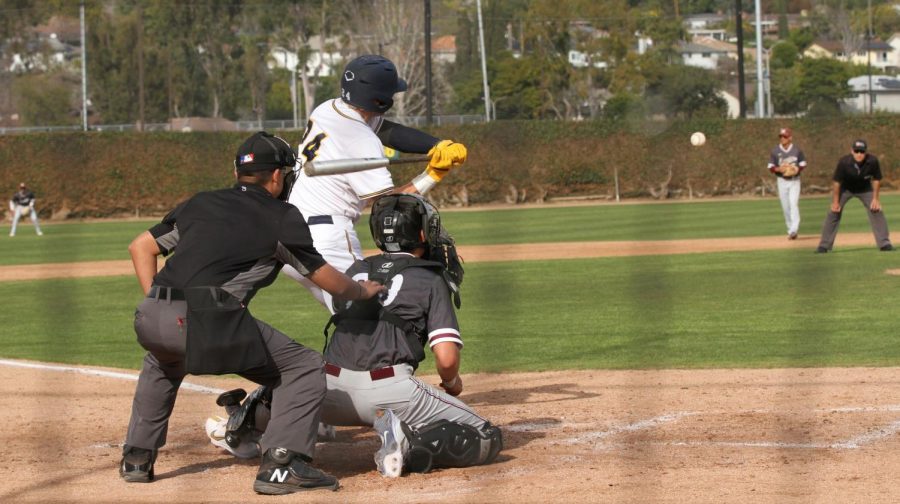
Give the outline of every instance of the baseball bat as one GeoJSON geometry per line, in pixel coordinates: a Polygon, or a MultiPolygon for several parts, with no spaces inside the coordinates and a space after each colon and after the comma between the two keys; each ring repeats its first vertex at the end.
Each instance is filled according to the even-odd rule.
{"type": "Polygon", "coordinates": [[[350,173],[385,167],[395,164],[402,164],[429,161],[431,157],[424,155],[410,157],[393,159],[383,158],[366,158],[320,161],[311,160],[303,164],[303,169],[307,176],[317,176],[350,173]]]}

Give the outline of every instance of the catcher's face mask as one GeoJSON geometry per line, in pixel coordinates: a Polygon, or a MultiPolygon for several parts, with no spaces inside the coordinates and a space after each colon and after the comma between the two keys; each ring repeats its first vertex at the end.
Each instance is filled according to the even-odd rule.
{"type": "Polygon", "coordinates": [[[295,166],[283,168],[285,174],[284,176],[282,192],[279,194],[278,199],[282,201],[287,201],[298,176],[299,168],[296,164],[295,166]]]}

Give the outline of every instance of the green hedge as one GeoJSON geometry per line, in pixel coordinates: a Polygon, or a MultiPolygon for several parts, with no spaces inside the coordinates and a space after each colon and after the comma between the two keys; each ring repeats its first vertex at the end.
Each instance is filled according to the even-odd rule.
{"type": "MultiPolygon", "coordinates": [[[[430,196],[442,203],[479,203],[541,200],[555,197],[589,195],[613,197],[616,173],[622,197],[704,197],[722,195],[771,193],[775,180],[765,169],[769,153],[776,144],[779,126],[793,126],[796,141],[806,154],[810,165],[804,175],[804,192],[827,191],[833,166],[857,136],[868,139],[872,152],[881,158],[886,188],[895,188],[900,150],[896,132],[900,129],[900,116],[879,115],[822,120],[718,120],[663,122],[584,122],[510,121],[438,128],[433,134],[463,142],[469,147],[469,162],[451,175],[430,196]],[[689,135],[694,131],[705,131],[708,144],[697,149],[689,145],[689,135]]],[[[97,216],[161,213],[196,191],[222,187],[231,183],[233,154],[248,132],[190,133],[87,133],[0,135],[0,184],[11,195],[19,181],[27,181],[37,194],[43,215],[97,216]]],[[[410,180],[423,166],[405,165],[392,169],[398,184],[410,180]]],[[[292,145],[298,144],[302,131],[281,132],[292,145]]]]}

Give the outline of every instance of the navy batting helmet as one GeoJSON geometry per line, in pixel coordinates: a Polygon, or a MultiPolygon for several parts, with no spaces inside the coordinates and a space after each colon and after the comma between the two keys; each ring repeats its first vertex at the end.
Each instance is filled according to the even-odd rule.
{"type": "Polygon", "coordinates": [[[341,96],[345,102],[368,111],[383,114],[393,106],[393,94],[407,90],[407,83],[399,77],[396,67],[392,62],[383,56],[375,55],[362,55],[351,61],[346,67],[341,79],[341,96]]]}
{"type": "Polygon", "coordinates": [[[440,215],[433,205],[420,195],[416,194],[391,194],[380,198],[374,203],[371,213],[369,224],[373,239],[377,247],[383,251],[390,252],[411,251],[420,247],[428,249],[429,244],[437,243],[441,228],[440,215]]]}

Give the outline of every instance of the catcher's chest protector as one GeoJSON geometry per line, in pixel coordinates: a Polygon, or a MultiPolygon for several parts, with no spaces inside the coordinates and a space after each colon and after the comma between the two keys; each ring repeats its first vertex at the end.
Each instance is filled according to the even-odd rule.
{"type": "MultiPolygon", "coordinates": [[[[327,348],[328,331],[332,325],[338,326],[344,320],[382,320],[394,325],[402,330],[407,339],[407,343],[420,363],[425,357],[423,348],[425,340],[424,327],[420,327],[416,321],[406,320],[384,308],[375,297],[364,301],[355,301],[338,308],[337,312],[331,316],[324,330],[326,341],[325,348],[327,348]]],[[[436,270],[440,273],[444,271],[444,264],[413,257],[390,258],[380,254],[363,259],[369,267],[368,279],[387,285],[392,278],[404,270],[411,267],[422,267],[436,270]]]]}

